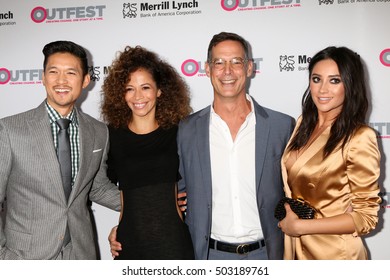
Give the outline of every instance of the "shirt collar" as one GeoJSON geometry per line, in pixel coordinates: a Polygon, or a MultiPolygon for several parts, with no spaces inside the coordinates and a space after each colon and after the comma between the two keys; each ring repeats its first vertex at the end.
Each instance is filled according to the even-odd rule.
{"type": "MultiPolygon", "coordinates": [[[[249,94],[246,94],[246,99],[250,102],[251,110],[249,114],[247,115],[246,119],[253,118],[254,116],[254,106],[253,101],[249,94]]],[[[214,110],[213,105],[211,105],[211,116],[218,116],[218,115],[214,110]]],[[[254,121],[255,122],[256,122],[255,118],[254,121]]]]}
{"type": "MultiPolygon", "coordinates": [[[[63,117],[50,105],[49,105],[47,101],[45,103],[46,107],[49,117],[50,123],[56,122],[59,119],[63,117]]],[[[65,118],[69,119],[74,125],[78,125],[78,122],[77,115],[74,108],[72,110],[65,118]]]]}

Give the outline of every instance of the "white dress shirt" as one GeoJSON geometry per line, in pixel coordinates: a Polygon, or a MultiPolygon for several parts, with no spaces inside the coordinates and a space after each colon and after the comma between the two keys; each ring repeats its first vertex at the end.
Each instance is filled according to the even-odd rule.
{"type": "Polygon", "coordinates": [[[251,112],[247,115],[246,119],[240,128],[234,142],[227,124],[226,124],[211,107],[210,130],[210,149],[212,181],[212,218],[211,237],[216,240],[231,243],[241,243],[245,242],[256,241],[263,238],[258,211],[256,196],[255,173],[255,129],[256,121],[252,99],[247,94],[247,98],[251,104],[251,112]]]}

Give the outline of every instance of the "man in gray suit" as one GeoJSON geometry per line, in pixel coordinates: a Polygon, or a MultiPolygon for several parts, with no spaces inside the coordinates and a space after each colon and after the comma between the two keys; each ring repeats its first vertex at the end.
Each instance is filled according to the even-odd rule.
{"type": "MultiPolygon", "coordinates": [[[[260,106],[246,91],[248,78],[253,75],[253,61],[249,58],[249,44],[238,34],[223,32],[214,36],[209,45],[205,72],[212,82],[214,98],[213,104],[191,115],[180,123],[178,134],[178,151],[180,158],[180,174],[182,178],[179,182],[179,192],[187,192],[187,207],[185,220],[190,230],[196,259],[283,259],[284,235],[278,227],[278,222],[274,217],[274,210],[278,201],[284,196],[280,162],[282,154],[296,122],[292,117],[260,106]]],[[[121,246],[115,239],[115,227],[109,237],[111,252],[114,256],[120,254],[121,246]]]]}
{"type": "Polygon", "coordinates": [[[214,36],[209,44],[207,61],[205,66],[206,74],[210,78],[214,92],[213,104],[193,114],[180,123],[178,135],[178,150],[180,158],[180,173],[183,179],[179,181],[179,191],[187,193],[187,210],[185,220],[191,233],[196,259],[283,259],[283,234],[278,227],[278,222],[274,217],[274,210],[278,201],[284,196],[280,165],[281,156],[293,129],[295,122],[290,116],[262,107],[246,92],[248,78],[253,75],[253,62],[249,56],[249,45],[240,35],[223,32],[214,36]]]}
{"type": "Polygon", "coordinates": [[[44,46],[44,71],[42,79],[47,95],[46,100],[35,109],[9,117],[0,120],[0,205],[6,200],[6,215],[0,225],[0,259],[97,259],[93,227],[87,201],[89,200],[119,211],[120,206],[119,191],[115,185],[111,184],[106,175],[106,161],[108,145],[108,133],[106,125],[83,113],[75,107],[75,102],[90,82],[86,52],[81,46],[69,41],[55,41],[44,46]],[[69,168],[71,191],[69,198],[65,196],[57,152],[59,142],[57,120],[62,118],[70,120],[69,130],[71,157],[71,173],[69,168]]]}

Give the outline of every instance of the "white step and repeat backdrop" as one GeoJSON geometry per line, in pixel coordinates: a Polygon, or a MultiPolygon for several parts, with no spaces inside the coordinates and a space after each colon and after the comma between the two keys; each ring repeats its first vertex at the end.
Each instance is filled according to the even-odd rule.
{"type": "MultiPolygon", "coordinates": [[[[127,0],[42,0],[18,1],[0,0],[0,118],[36,107],[45,97],[45,91],[41,81],[43,56],[41,50],[46,43],[56,40],[70,40],[80,44],[88,50],[90,58],[91,85],[79,101],[82,110],[99,119],[100,115],[101,86],[116,52],[127,46],[140,45],[155,51],[177,68],[191,87],[193,109],[198,110],[209,104],[212,99],[211,85],[204,71],[208,43],[213,35],[222,31],[237,32],[250,42],[256,67],[255,74],[251,80],[249,92],[262,105],[287,113],[296,118],[300,115],[300,101],[308,81],[307,65],[312,55],[321,49],[330,45],[350,47],[362,56],[369,72],[369,78],[371,107],[369,121],[372,127],[377,130],[382,152],[381,192],[384,199],[380,213],[380,222],[376,230],[365,239],[372,260],[390,260],[390,227],[389,223],[390,191],[388,158],[390,150],[390,0],[187,0],[169,1],[147,0],[143,1],[127,0]]],[[[118,222],[118,213],[96,205],[92,205],[95,217],[102,259],[111,259],[107,238],[109,231],[118,222]]]]}

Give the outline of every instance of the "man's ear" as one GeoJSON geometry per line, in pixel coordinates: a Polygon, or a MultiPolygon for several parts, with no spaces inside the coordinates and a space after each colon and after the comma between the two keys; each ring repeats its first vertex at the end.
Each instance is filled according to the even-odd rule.
{"type": "Polygon", "coordinates": [[[210,65],[206,60],[205,65],[205,70],[207,77],[210,77],[210,65]]]}
{"type": "Polygon", "coordinates": [[[247,63],[247,77],[251,77],[253,74],[253,65],[254,67],[253,62],[250,58],[247,63]]]}
{"type": "Polygon", "coordinates": [[[45,75],[43,70],[42,75],[42,80],[41,80],[43,85],[45,86],[45,75]]]}
{"type": "Polygon", "coordinates": [[[82,88],[83,87],[84,90],[89,84],[90,82],[90,75],[88,74],[87,73],[84,77],[83,84],[82,88]]]}

